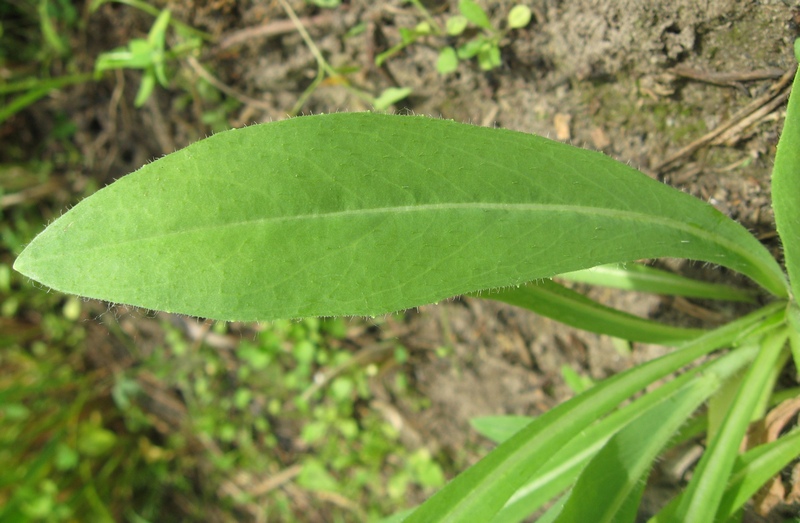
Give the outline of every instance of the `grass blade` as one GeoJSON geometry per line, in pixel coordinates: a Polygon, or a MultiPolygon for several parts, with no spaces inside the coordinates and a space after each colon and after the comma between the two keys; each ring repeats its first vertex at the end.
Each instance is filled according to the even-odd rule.
{"type": "Polygon", "coordinates": [[[533,421],[536,418],[526,416],[499,415],[501,416],[484,416],[470,419],[470,425],[480,434],[496,443],[501,443],[511,437],[517,432],[533,421]]]}
{"type": "Polygon", "coordinates": [[[725,378],[732,375],[752,360],[758,350],[754,347],[742,347],[716,363],[713,367],[694,374],[694,379],[665,397],[639,417],[613,436],[582,472],[558,518],[558,522],[583,521],[603,522],[634,521],[641,494],[641,488],[654,460],[684,422],[709,396],[717,390],[725,378]]]}
{"type": "Polygon", "coordinates": [[[490,521],[512,495],[540,470],[553,455],[568,441],[635,392],[672,372],[700,356],[739,339],[779,315],[780,304],[773,304],[708,333],[670,354],[613,377],[541,416],[494,450],[482,460],[460,475],[416,510],[404,521],[411,523],[490,521]]]}
{"type": "Polygon", "coordinates": [[[711,440],[687,488],[682,495],[679,503],[668,507],[650,521],[656,522],[667,521],[706,522],[714,520],[735,462],[741,442],[761,395],[763,388],[773,371],[773,367],[785,344],[788,335],[785,328],[775,333],[767,335],[756,359],[742,383],[731,407],[720,429],[711,440]]]}
{"type": "Polygon", "coordinates": [[[796,374],[800,381],[800,308],[795,301],[787,307],[787,321],[789,329],[789,337],[791,353],[795,364],[796,374]]]}
{"type": "Polygon", "coordinates": [[[604,265],[589,269],[562,274],[558,277],[571,281],[634,291],[697,298],[750,302],[754,302],[752,292],[722,284],[717,284],[695,280],[665,271],[637,263],[631,263],[623,265],[604,265]]]}
{"type": "Polygon", "coordinates": [[[744,273],[778,296],[787,295],[785,276],[771,255],[746,229],[708,205],[605,156],[532,135],[421,117],[353,113],[302,117],[219,133],[149,164],[82,201],[31,242],[15,261],[15,269],[53,289],[114,302],[224,320],[262,320],[313,316],[374,315],[421,305],[464,293],[519,284],[601,264],[667,256],[704,260],[744,273]]]}
{"type": "Polygon", "coordinates": [[[695,338],[702,334],[704,330],[674,327],[626,313],[603,305],[581,294],[550,280],[545,280],[519,287],[479,294],[481,297],[500,301],[528,309],[545,316],[580,329],[634,341],[671,345],[695,338]]]}
{"type": "MultiPolygon", "coordinates": [[[[582,471],[587,461],[598,452],[612,436],[629,423],[646,413],[663,401],[673,396],[697,380],[713,379],[718,382],[736,371],[754,358],[754,351],[744,351],[738,350],[721,358],[705,364],[672,380],[604,418],[599,422],[583,431],[563,446],[536,475],[535,479],[529,482],[515,493],[503,509],[498,513],[493,521],[497,523],[519,522],[537,510],[546,502],[571,485],[582,471]]],[[[684,422],[691,415],[690,411],[683,416],[684,422]]],[[[712,393],[715,389],[711,388],[707,394],[712,393]]]]}
{"type": "Polygon", "coordinates": [[[795,430],[779,439],[752,449],[739,458],[720,504],[716,521],[726,521],[731,517],[769,480],[800,455],[800,430],[795,430]]]}

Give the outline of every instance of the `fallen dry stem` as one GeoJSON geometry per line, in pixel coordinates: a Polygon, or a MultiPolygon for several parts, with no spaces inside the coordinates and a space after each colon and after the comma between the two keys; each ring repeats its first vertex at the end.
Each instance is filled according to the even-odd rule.
{"type": "MultiPolygon", "coordinates": [[[[258,26],[246,28],[241,30],[234,31],[223,37],[215,48],[210,51],[213,53],[218,53],[225,50],[253,39],[264,38],[271,38],[291,33],[297,30],[294,20],[275,20],[258,26]]],[[[315,16],[300,18],[298,19],[301,25],[305,27],[321,27],[329,25],[333,19],[333,12],[326,12],[315,16]]]]}
{"type": "MultiPolygon", "coordinates": [[[[767,93],[757,98],[735,113],[731,118],[700,138],[677,151],[655,166],[652,170],[657,174],[662,174],[674,168],[678,163],[691,155],[702,147],[711,144],[718,138],[757,111],[775,100],[788,95],[791,82],[795,74],[795,67],[783,75],[777,83],[770,87],[767,93]]],[[[775,107],[779,106],[783,101],[775,103],[775,107]]],[[[746,125],[750,125],[753,121],[749,121],[746,125]]]]}
{"type": "Polygon", "coordinates": [[[210,84],[222,92],[231,97],[246,105],[251,105],[264,110],[271,110],[274,106],[267,102],[255,99],[238,92],[225,84],[208,72],[196,58],[189,56],[187,62],[194,72],[210,84]]]}

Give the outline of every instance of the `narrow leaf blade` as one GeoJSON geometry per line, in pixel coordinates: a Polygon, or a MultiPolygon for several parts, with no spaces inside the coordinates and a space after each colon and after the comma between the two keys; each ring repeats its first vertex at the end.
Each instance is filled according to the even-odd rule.
{"type": "Polygon", "coordinates": [[[545,280],[519,287],[500,291],[480,294],[481,297],[493,299],[532,310],[540,314],[580,329],[634,341],[669,345],[695,338],[702,334],[703,330],[674,327],[649,320],[602,305],[581,294],[549,280],[545,280]]]}
{"type": "Polygon", "coordinates": [[[726,285],[695,280],[665,271],[636,263],[621,265],[604,265],[588,269],[562,274],[558,277],[571,281],[641,292],[710,299],[753,302],[753,295],[746,290],[726,285]]]}
{"type": "Polygon", "coordinates": [[[406,518],[407,523],[457,522],[490,521],[514,493],[539,471],[564,443],[570,440],[630,395],[704,354],[738,339],[772,318],[780,305],[769,305],[760,310],[708,333],[667,355],[605,380],[582,394],[543,414],[456,478],[406,518]]]}
{"type": "Polygon", "coordinates": [[[772,196],[776,225],[783,244],[786,268],[789,275],[795,300],[800,298],[800,206],[797,201],[800,196],[800,69],[795,76],[787,108],[783,131],[778,144],[772,176],[772,196]]]}
{"type": "Polygon", "coordinates": [[[471,426],[479,433],[483,436],[497,443],[501,443],[509,438],[534,420],[534,418],[527,416],[499,415],[500,416],[487,416],[472,418],[470,421],[471,426]]]}
{"type": "Polygon", "coordinates": [[[717,521],[727,521],[771,478],[780,473],[780,471],[800,455],[800,430],[795,430],[779,439],[752,449],[739,458],[724,495],[717,516],[717,521]]]}
{"type": "MultiPolygon", "coordinates": [[[[711,362],[704,363],[692,371],[674,379],[617,410],[582,432],[561,447],[533,479],[516,492],[506,505],[495,517],[493,523],[510,523],[521,521],[538,509],[546,502],[572,484],[584,467],[586,462],[601,449],[610,438],[633,420],[645,415],[662,402],[679,393],[682,388],[691,387],[694,381],[713,381],[717,383],[729,377],[754,358],[756,352],[737,350],[711,362]]],[[[707,394],[714,392],[714,387],[706,388],[707,394]]],[[[690,413],[686,411],[683,416],[684,422],[690,413]]]]}
{"type": "Polygon", "coordinates": [[[783,329],[778,332],[768,335],[760,348],[759,354],[742,383],[721,428],[711,440],[687,488],[673,513],[663,511],[657,517],[657,521],[713,521],[722,500],[728,480],[733,470],[739,447],[759,398],[784,345],[788,336],[787,330],[783,329]]]}
{"type": "Polygon", "coordinates": [[[702,403],[718,384],[711,380],[699,379],[676,394],[665,399],[612,437],[584,469],[572,490],[558,518],[557,522],[590,521],[601,522],[634,521],[636,513],[623,510],[632,495],[635,499],[633,505],[638,506],[638,497],[642,492],[636,487],[644,483],[644,478],[656,456],[667,443],[674,432],[697,407],[702,403]],[[623,517],[622,511],[631,517],[623,517]]]}

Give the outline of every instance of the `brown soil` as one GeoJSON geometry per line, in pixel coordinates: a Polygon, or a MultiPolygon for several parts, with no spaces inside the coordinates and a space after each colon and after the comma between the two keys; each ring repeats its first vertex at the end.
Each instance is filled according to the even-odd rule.
{"type": "MultiPolygon", "coordinates": [[[[782,103],[768,110],[717,143],[705,144],[664,166],[670,155],[735,117],[737,111],[769,91],[794,64],[791,44],[797,35],[796,12],[782,1],[606,0],[533,0],[534,19],[527,28],[511,32],[502,44],[502,67],[485,73],[473,63],[462,63],[456,73],[443,78],[435,69],[439,39],[424,39],[387,61],[384,68],[374,67],[373,56],[399,40],[399,28],[416,26],[421,16],[409,3],[352,0],[333,11],[320,11],[297,1],[290,2],[306,22],[316,44],[334,67],[356,66],[348,81],[374,96],[387,87],[411,87],[414,92],[394,109],[546,135],[602,151],[707,201],[753,230],[778,254],[769,196],[769,173],[782,121],[782,103]],[[345,37],[357,24],[365,24],[363,33],[345,37]],[[760,71],[752,81],[745,74],[760,71]]],[[[636,344],[629,356],[610,338],[580,332],[519,309],[476,299],[460,299],[377,321],[382,330],[372,332],[370,341],[397,338],[412,351],[411,369],[416,389],[431,402],[421,413],[392,394],[391,373],[375,379],[376,400],[402,430],[408,444],[425,446],[459,464],[473,463],[491,446],[469,429],[469,418],[485,414],[538,414],[571,395],[560,374],[563,364],[596,380],[651,357],[664,349],[636,344]],[[434,355],[440,346],[450,350],[447,358],[434,355]]],[[[8,123],[1,139],[14,140],[21,149],[40,150],[33,145],[51,135],[54,113],[66,113],[79,127],[74,139],[83,159],[84,173],[55,173],[62,188],[54,207],[72,202],[89,176],[104,184],[214,131],[202,118],[221,102],[194,93],[198,69],[183,61],[170,89],[159,89],[141,111],[132,106],[140,74],[132,70],[55,94],[8,123]]],[[[277,2],[217,0],[210,2],[168,2],[175,18],[212,34],[217,41],[196,59],[243,102],[227,114],[232,127],[284,118],[317,72],[315,59],[277,2]]],[[[708,303],[596,291],[594,297],[634,313],[686,325],[711,325],[738,312],[708,303]]],[[[75,43],[88,63],[99,53],[145,35],[153,18],[125,6],[109,3],[88,18],[90,40],[75,43]]],[[[369,106],[337,82],[326,82],[313,93],[301,111],[308,113],[367,110],[369,106]]],[[[724,270],[668,261],[672,269],[716,281],[735,281],[724,270]]],[[[456,10],[454,0],[425,3],[439,21],[456,10]]],[[[491,20],[500,27],[513,1],[493,2],[491,20]]]]}

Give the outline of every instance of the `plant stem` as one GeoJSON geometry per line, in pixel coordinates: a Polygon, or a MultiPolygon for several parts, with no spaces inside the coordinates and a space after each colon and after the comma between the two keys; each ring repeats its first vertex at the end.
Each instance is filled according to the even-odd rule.
{"type": "Polygon", "coordinates": [[[337,76],[337,74],[323,56],[320,51],[314,43],[310,36],[292,8],[285,0],[278,0],[295,25],[297,30],[312,53],[317,61],[317,62],[327,75],[333,76],[337,76]]]}
{"type": "MultiPolygon", "coordinates": [[[[81,73],[52,79],[43,82],[36,87],[17,97],[0,109],[0,125],[13,115],[47,95],[53,90],[67,86],[81,83],[89,81],[95,77],[90,73],[81,73]]],[[[0,89],[0,94],[17,91],[26,88],[22,85],[29,85],[28,82],[18,82],[18,83],[7,85],[0,89]]]]}

